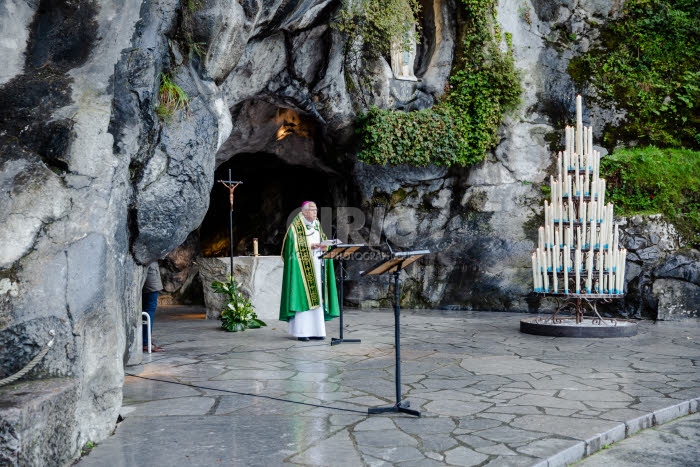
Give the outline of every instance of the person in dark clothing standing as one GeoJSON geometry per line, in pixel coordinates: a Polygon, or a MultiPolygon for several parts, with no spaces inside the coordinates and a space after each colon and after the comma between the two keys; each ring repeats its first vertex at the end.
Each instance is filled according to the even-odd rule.
{"type": "MultiPolygon", "coordinates": [[[[148,266],[145,281],[142,292],[142,310],[150,315],[151,333],[153,330],[155,311],[157,307],[159,293],[163,288],[158,263],[159,262],[155,261],[148,266]]],[[[144,324],[143,329],[143,351],[148,351],[148,339],[147,328],[144,324]]],[[[164,352],[163,348],[156,345],[152,345],[152,352],[164,352]]]]}

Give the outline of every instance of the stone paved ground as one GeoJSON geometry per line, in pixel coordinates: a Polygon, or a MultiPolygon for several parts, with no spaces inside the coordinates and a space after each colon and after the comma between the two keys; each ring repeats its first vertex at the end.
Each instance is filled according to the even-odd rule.
{"type": "MultiPolygon", "coordinates": [[[[403,397],[423,413],[421,418],[400,414],[367,415],[367,409],[395,403],[393,313],[389,311],[345,311],[346,338],[361,338],[362,342],[330,346],[328,342],[299,342],[286,336],[286,323],[271,322],[267,328],[230,334],[218,329],[218,322],[195,319],[199,310],[172,307],[163,309],[156,318],[155,338],[168,352],[152,354],[150,363],[128,369],[124,389],[123,420],[114,434],[80,461],[79,466],[198,465],[430,466],[434,465],[551,466],[568,464],[640,430],[697,411],[700,400],[700,326],[697,321],[665,323],[640,322],[638,335],[630,338],[580,339],[535,336],[519,333],[519,321],[527,315],[507,313],[401,311],[403,397]]],[[[338,320],[327,323],[328,337],[338,335],[338,320]]]]}

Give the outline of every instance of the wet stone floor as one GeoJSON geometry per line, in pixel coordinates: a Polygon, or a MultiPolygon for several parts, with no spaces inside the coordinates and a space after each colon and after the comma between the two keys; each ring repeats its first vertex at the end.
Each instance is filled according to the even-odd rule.
{"type": "Polygon", "coordinates": [[[203,320],[203,308],[161,307],[156,317],[154,340],[167,351],[144,356],[144,365],[127,367],[123,395],[122,420],[113,436],[99,443],[78,466],[143,466],[147,465],[190,466],[232,465],[249,466],[303,465],[316,466],[546,466],[565,465],[647,427],[697,411],[700,398],[700,326],[697,321],[674,323],[639,322],[639,333],[635,337],[600,339],[542,337],[519,333],[519,320],[531,315],[508,313],[424,311],[401,310],[402,398],[423,415],[419,418],[404,413],[367,414],[368,408],[391,406],[395,403],[394,311],[345,311],[344,337],[362,341],[331,346],[329,337],[338,336],[338,319],[327,323],[327,341],[300,342],[287,335],[287,323],[269,322],[266,328],[235,333],[219,330],[219,322],[203,320]]]}

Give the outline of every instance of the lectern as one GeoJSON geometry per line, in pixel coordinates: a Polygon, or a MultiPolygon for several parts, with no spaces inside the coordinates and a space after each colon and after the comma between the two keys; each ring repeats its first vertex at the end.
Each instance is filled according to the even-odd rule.
{"type": "Polygon", "coordinates": [[[371,408],[367,409],[369,414],[375,414],[389,412],[400,412],[420,417],[420,411],[410,409],[410,401],[401,401],[401,372],[400,341],[400,305],[399,278],[400,272],[412,263],[424,255],[429,254],[430,250],[416,250],[418,251],[401,252],[393,253],[391,257],[376,264],[367,270],[360,273],[363,276],[387,274],[394,274],[395,298],[394,314],[395,318],[395,378],[396,400],[395,405],[389,407],[371,408]]]}
{"type": "Polygon", "coordinates": [[[358,343],[362,341],[358,339],[344,339],[343,334],[343,314],[344,286],[345,272],[344,261],[354,253],[364,250],[367,246],[360,244],[337,244],[331,246],[329,250],[319,257],[323,260],[328,259],[338,259],[340,266],[339,304],[339,338],[331,338],[331,346],[346,342],[351,343],[358,343]]]}

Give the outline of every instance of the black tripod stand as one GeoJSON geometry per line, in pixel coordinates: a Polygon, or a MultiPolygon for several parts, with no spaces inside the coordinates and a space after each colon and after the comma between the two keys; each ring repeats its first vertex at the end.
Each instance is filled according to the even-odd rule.
{"type": "Polygon", "coordinates": [[[393,406],[367,409],[369,414],[376,414],[390,412],[400,412],[420,417],[420,411],[410,409],[410,401],[401,401],[401,372],[400,341],[400,302],[399,279],[400,272],[407,266],[426,254],[430,253],[427,249],[418,251],[394,253],[390,259],[381,262],[375,265],[367,271],[363,271],[360,275],[378,275],[386,273],[390,273],[394,275],[395,298],[394,312],[395,324],[395,365],[396,369],[395,378],[396,402],[393,406]]]}
{"type": "Polygon", "coordinates": [[[339,298],[339,338],[331,338],[331,346],[343,343],[358,343],[362,341],[358,339],[345,339],[343,336],[343,318],[344,286],[345,272],[344,261],[354,253],[358,252],[365,248],[365,245],[359,244],[350,244],[346,245],[334,245],[330,247],[330,249],[321,256],[321,260],[330,259],[338,259],[340,267],[339,298]]]}

